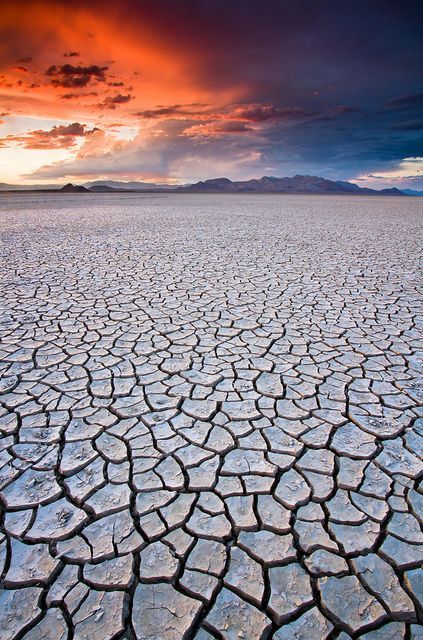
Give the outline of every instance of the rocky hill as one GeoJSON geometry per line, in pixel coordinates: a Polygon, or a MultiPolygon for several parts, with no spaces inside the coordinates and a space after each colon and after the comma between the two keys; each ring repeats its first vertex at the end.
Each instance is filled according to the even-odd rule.
{"type": "Polygon", "coordinates": [[[281,178],[264,176],[259,179],[253,179],[245,181],[232,181],[227,178],[216,178],[181,187],[177,191],[194,192],[201,192],[260,193],[293,193],[316,194],[335,194],[403,196],[403,192],[395,188],[378,190],[367,188],[362,188],[353,183],[340,181],[333,181],[315,176],[297,175],[293,177],[285,177],[281,178]]]}

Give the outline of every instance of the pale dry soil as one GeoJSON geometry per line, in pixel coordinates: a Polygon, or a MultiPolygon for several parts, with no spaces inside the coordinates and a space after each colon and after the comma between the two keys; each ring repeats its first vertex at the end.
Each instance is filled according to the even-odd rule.
{"type": "Polygon", "coordinates": [[[422,639],[422,466],[423,434],[421,228],[423,199],[342,197],[156,195],[17,195],[0,197],[2,241],[0,435],[0,633],[2,640],[236,640],[422,639]]]}

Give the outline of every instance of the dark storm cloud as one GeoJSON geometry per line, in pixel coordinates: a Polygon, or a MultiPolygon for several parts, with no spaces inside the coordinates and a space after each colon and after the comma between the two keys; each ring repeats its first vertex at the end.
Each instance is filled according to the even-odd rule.
{"type": "Polygon", "coordinates": [[[45,75],[52,78],[52,83],[54,86],[68,88],[79,88],[87,86],[91,81],[93,79],[97,81],[106,81],[105,73],[108,69],[108,66],[91,65],[87,66],[76,66],[69,64],[63,65],[52,65],[46,70],[45,75]]]}
{"type": "Polygon", "coordinates": [[[176,117],[180,117],[180,116],[189,118],[189,117],[197,115],[197,111],[190,109],[185,108],[183,105],[170,105],[168,106],[162,106],[155,109],[141,111],[134,114],[142,118],[149,119],[159,119],[176,117]]]}
{"type": "Polygon", "coordinates": [[[399,131],[416,131],[423,130],[423,120],[418,120],[420,121],[413,121],[394,123],[390,125],[390,129],[396,130],[399,131]]]}
{"type": "MultiPolygon", "coordinates": [[[[238,114],[228,113],[231,118],[272,125],[262,136],[261,143],[252,138],[251,146],[259,150],[266,164],[301,172],[305,166],[317,173],[327,171],[342,178],[392,164],[412,155],[423,155],[421,131],[423,94],[418,91],[422,76],[423,44],[422,31],[423,3],[411,0],[401,2],[357,0],[353,3],[328,1],[284,0],[263,2],[234,0],[230,3],[221,0],[193,2],[187,0],[180,2],[144,2],[140,5],[127,3],[128,10],[147,16],[152,28],[159,28],[165,39],[176,47],[193,51],[193,74],[200,67],[200,74],[219,92],[235,84],[245,85],[250,106],[239,106],[238,114]]],[[[186,117],[188,121],[192,113],[179,105],[139,113],[144,118],[186,117]]]]}
{"type": "Polygon", "coordinates": [[[420,67],[418,52],[421,46],[421,29],[418,18],[422,16],[422,3],[406,0],[400,3],[380,0],[347,2],[296,0],[269,0],[265,3],[257,0],[170,1],[155,2],[148,0],[143,2],[124,2],[128,15],[147,21],[153,31],[160,33],[165,41],[176,48],[193,52],[193,66],[199,64],[209,82],[221,88],[236,82],[252,83],[257,88],[261,102],[281,103],[284,96],[291,101],[306,90],[337,93],[363,97],[362,90],[366,89],[370,96],[384,93],[388,80],[394,94],[398,94],[420,67]]]}
{"type": "Polygon", "coordinates": [[[401,130],[386,118],[381,117],[380,113],[369,111],[358,111],[337,119],[312,119],[307,122],[296,123],[291,126],[274,128],[262,148],[264,162],[279,169],[279,173],[300,171],[305,173],[321,174],[336,179],[346,179],[359,174],[372,173],[396,166],[403,158],[422,155],[422,137],[413,132],[411,136],[409,129],[401,130]]]}
{"type": "Polygon", "coordinates": [[[396,109],[394,108],[404,109],[415,108],[419,108],[423,109],[423,93],[418,93],[418,94],[402,96],[401,97],[389,100],[386,104],[386,107],[396,109]]]}
{"type": "MultiPolygon", "coordinates": [[[[98,92],[98,97],[88,106],[107,119],[107,110],[119,107],[127,125],[153,131],[160,142],[161,167],[181,166],[174,154],[186,154],[204,169],[204,178],[210,177],[211,159],[250,154],[257,173],[313,173],[329,177],[350,178],[364,173],[379,175],[398,166],[404,158],[422,156],[423,48],[423,3],[419,0],[340,0],[122,0],[118,3],[105,0],[73,0],[74,36],[70,46],[67,30],[56,48],[57,56],[71,57],[73,47],[90,60],[115,60],[113,76],[104,65],[53,65],[46,71],[52,94],[57,96],[56,87],[67,87],[61,98],[73,106],[90,92],[98,92]],[[87,43],[87,34],[92,34],[92,43],[87,43]]],[[[8,70],[26,53],[36,51],[35,60],[42,59],[36,44],[28,42],[36,31],[30,23],[25,33],[8,35],[8,70]]],[[[54,1],[58,31],[62,29],[69,7],[65,0],[54,1]]],[[[33,72],[31,65],[29,74],[13,72],[12,77],[0,77],[0,85],[13,88],[33,72]]],[[[127,157],[133,162],[145,142],[136,138],[128,144],[127,157]]],[[[42,71],[53,61],[44,51],[42,71]]],[[[25,0],[36,7],[51,0],[25,0]]],[[[42,31],[44,22],[39,20],[38,29],[42,31]]],[[[82,119],[76,111],[74,119],[82,119]]]]}
{"type": "Polygon", "coordinates": [[[119,105],[128,103],[132,100],[133,96],[129,95],[118,94],[118,95],[106,97],[103,102],[98,105],[100,109],[101,108],[115,109],[119,105]]]}
{"type": "Polygon", "coordinates": [[[88,97],[93,96],[98,96],[98,92],[72,92],[60,95],[60,99],[65,100],[79,100],[79,99],[88,97]]]}
{"type": "Polygon", "coordinates": [[[260,122],[284,120],[295,118],[309,117],[315,115],[316,111],[299,108],[279,108],[269,104],[254,104],[252,105],[241,105],[235,108],[231,115],[232,118],[260,123],[260,122]]]}
{"type": "Polygon", "coordinates": [[[277,122],[275,121],[303,118],[308,118],[318,114],[318,112],[299,108],[278,108],[271,104],[246,103],[242,104],[229,105],[220,111],[210,109],[206,110],[203,108],[209,106],[204,104],[180,105],[175,105],[163,106],[152,110],[138,111],[135,115],[145,119],[166,119],[170,118],[202,120],[209,119],[219,119],[238,120],[259,123],[269,121],[277,122]]]}

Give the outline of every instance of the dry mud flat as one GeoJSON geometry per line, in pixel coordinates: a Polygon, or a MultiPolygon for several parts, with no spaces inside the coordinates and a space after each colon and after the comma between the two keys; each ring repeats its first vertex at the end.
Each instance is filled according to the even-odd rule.
{"type": "Polygon", "coordinates": [[[401,198],[238,196],[52,196],[17,195],[0,199],[0,216],[3,240],[1,317],[0,462],[0,573],[0,635],[3,640],[183,640],[335,639],[395,640],[422,638],[422,440],[422,293],[419,272],[422,200],[401,198]]]}

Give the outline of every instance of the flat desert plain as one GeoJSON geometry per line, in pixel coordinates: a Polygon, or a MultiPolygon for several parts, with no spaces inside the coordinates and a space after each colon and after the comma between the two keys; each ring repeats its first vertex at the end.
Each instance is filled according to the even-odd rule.
{"type": "Polygon", "coordinates": [[[0,635],[3,640],[241,640],[405,639],[422,638],[422,493],[423,393],[421,256],[423,199],[334,196],[123,194],[26,194],[0,196],[0,220],[2,235],[1,291],[0,488],[0,635]]]}

